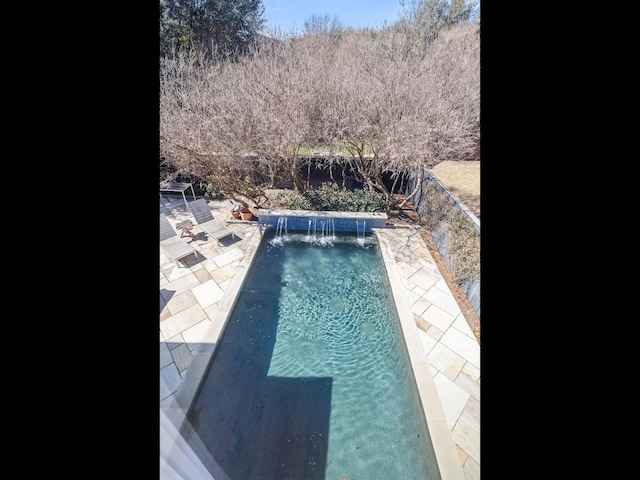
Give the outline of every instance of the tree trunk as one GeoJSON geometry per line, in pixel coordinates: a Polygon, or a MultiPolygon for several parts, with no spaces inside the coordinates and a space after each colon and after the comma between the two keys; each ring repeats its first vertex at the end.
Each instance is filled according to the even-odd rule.
{"type": "Polygon", "coordinates": [[[293,161],[290,172],[294,185],[300,194],[303,194],[306,190],[306,182],[301,176],[298,171],[298,165],[296,161],[293,161]]]}
{"type": "Polygon", "coordinates": [[[400,203],[398,209],[402,209],[406,203],[412,199],[421,188],[422,182],[423,181],[424,169],[422,165],[421,165],[419,169],[419,175],[417,180],[416,185],[412,192],[400,203]]]}

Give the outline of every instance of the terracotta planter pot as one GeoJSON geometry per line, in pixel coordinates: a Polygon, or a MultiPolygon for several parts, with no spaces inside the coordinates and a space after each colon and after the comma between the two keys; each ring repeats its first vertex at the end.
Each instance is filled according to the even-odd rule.
{"type": "Polygon", "coordinates": [[[240,210],[240,213],[242,220],[251,220],[253,214],[250,210],[245,208],[240,210]]]}
{"type": "Polygon", "coordinates": [[[238,211],[232,211],[231,213],[233,218],[236,219],[238,219],[240,216],[240,212],[238,211]]]}

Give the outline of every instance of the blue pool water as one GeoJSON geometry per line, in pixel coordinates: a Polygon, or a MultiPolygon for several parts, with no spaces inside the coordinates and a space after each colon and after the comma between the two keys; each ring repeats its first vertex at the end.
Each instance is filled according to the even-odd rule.
{"type": "Polygon", "coordinates": [[[187,416],[198,442],[232,480],[321,479],[373,480],[378,479],[428,480],[440,478],[431,442],[419,399],[376,236],[354,232],[324,232],[320,235],[271,229],[265,232],[231,315],[214,352],[187,416]]]}

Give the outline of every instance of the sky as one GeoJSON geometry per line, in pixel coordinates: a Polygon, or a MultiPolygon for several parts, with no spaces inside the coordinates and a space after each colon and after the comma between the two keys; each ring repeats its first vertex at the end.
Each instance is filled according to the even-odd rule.
{"type": "Polygon", "coordinates": [[[265,9],[264,16],[266,20],[265,33],[278,29],[284,34],[288,34],[293,30],[300,32],[304,29],[304,22],[312,15],[317,15],[321,17],[328,15],[331,21],[336,16],[343,27],[362,28],[366,27],[381,28],[386,20],[388,24],[394,23],[398,18],[401,11],[399,0],[261,0],[265,9]]]}

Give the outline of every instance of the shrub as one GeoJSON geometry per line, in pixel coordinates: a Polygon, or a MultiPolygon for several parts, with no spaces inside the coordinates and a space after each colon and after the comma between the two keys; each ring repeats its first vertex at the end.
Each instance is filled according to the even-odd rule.
{"type": "Polygon", "coordinates": [[[312,209],[310,201],[305,197],[300,194],[297,190],[290,190],[292,191],[280,192],[276,195],[277,203],[281,203],[285,209],[300,210],[310,210],[312,209]]]}
{"type": "Polygon", "coordinates": [[[376,212],[388,212],[389,206],[383,197],[369,188],[364,188],[361,190],[347,190],[341,189],[337,184],[329,182],[325,182],[315,189],[309,189],[303,194],[294,191],[278,194],[277,198],[285,204],[286,208],[302,210],[333,211],[376,212]]]}
{"type": "Polygon", "coordinates": [[[204,196],[215,200],[219,200],[226,197],[224,192],[215,190],[212,184],[205,182],[201,181],[199,184],[199,189],[203,192],[204,196]]]}
{"type": "Polygon", "coordinates": [[[448,197],[431,184],[428,184],[423,194],[423,201],[420,207],[420,219],[422,224],[428,229],[432,231],[436,229],[447,217],[449,211],[452,207],[448,197]]]}
{"type": "Polygon", "coordinates": [[[450,240],[446,247],[447,252],[450,256],[450,268],[454,281],[460,286],[469,279],[476,277],[480,274],[480,236],[478,232],[464,215],[453,207],[449,220],[450,230],[449,234],[450,240]]]}

